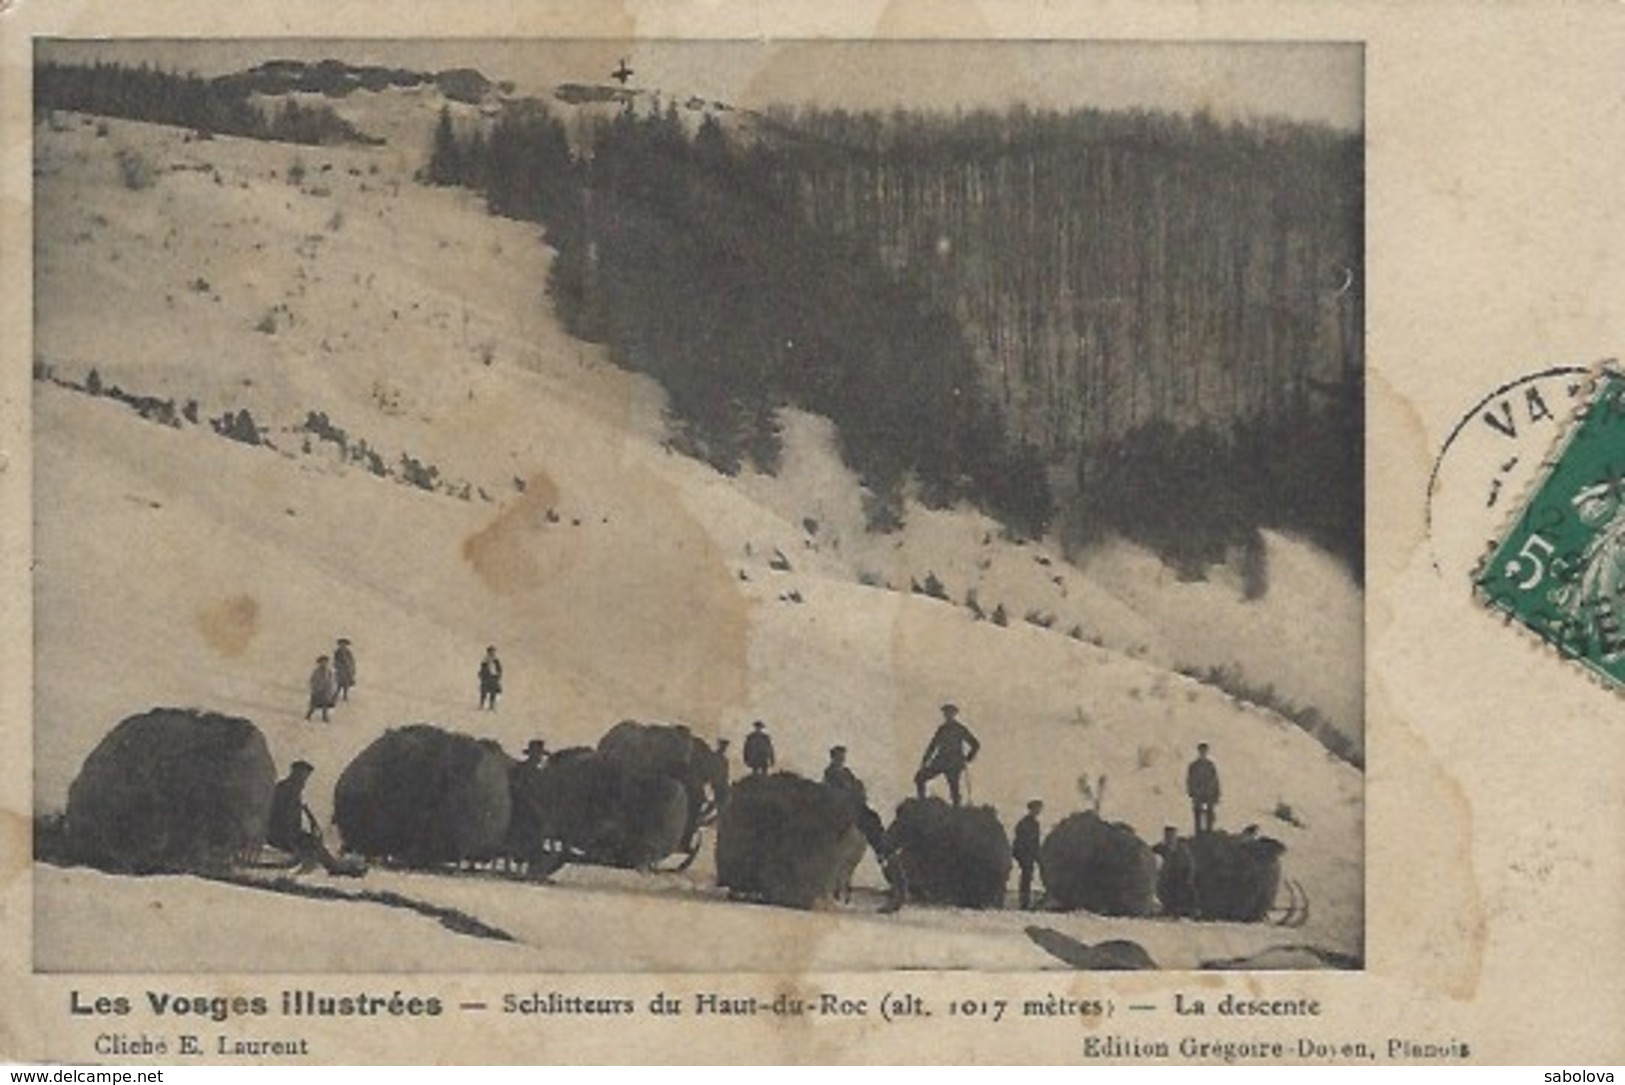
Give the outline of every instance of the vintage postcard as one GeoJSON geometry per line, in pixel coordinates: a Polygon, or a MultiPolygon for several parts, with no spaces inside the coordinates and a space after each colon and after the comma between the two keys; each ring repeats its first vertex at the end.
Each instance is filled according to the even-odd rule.
{"type": "Polygon", "coordinates": [[[236,17],[179,3],[141,12],[24,0],[3,12],[5,580],[1,1058],[66,1063],[817,1062],[1619,1064],[1625,995],[1610,974],[1625,950],[1621,391],[1625,15],[1615,6],[1168,5],[848,4],[815,16],[786,5],[462,6],[402,11],[307,3],[236,17]]]}

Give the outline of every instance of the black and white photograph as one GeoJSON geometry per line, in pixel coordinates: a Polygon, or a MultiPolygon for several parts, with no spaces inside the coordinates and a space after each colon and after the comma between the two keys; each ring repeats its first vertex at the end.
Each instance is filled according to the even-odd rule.
{"type": "Polygon", "coordinates": [[[56,39],[33,44],[33,965],[40,973],[977,971],[1363,969],[1365,955],[1365,156],[1362,46],[1336,42],[529,40],[56,39]]]}

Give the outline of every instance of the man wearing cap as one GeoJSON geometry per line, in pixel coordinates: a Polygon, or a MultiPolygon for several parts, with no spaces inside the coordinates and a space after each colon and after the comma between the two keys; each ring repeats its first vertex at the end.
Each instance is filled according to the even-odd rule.
{"type": "Polygon", "coordinates": [[[305,718],[308,722],[315,711],[320,710],[323,723],[329,721],[329,709],[335,704],[335,684],[334,675],[329,663],[329,656],[322,655],[317,658],[316,664],[309,678],[309,701],[305,718]]]}
{"type": "Polygon", "coordinates": [[[1031,910],[1033,877],[1040,851],[1041,829],[1039,819],[1044,803],[1035,799],[1026,804],[1028,812],[1016,825],[1013,838],[1012,854],[1020,870],[1019,885],[1020,906],[1022,910],[1031,910]]]}
{"type": "Polygon", "coordinates": [[[961,804],[960,777],[979,751],[980,743],[969,729],[958,718],[958,707],[953,704],[944,704],[942,708],[943,722],[938,726],[922,758],[920,768],[914,777],[918,798],[925,799],[927,782],[938,775],[946,777],[953,806],[961,804]]]}
{"type": "Polygon", "coordinates": [[[303,800],[303,788],[314,770],[310,762],[299,760],[291,764],[288,776],[276,784],[273,794],[266,838],[268,844],[292,855],[299,861],[298,873],[309,872],[319,865],[330,873],[357,874],[358,870],[334,857],[323,845],[317,820],[303,800]]]}
{"type": "Polygon", "coordinates": [[[1162,841],[1151,849],[1161,861],[1157,882],[1157,895],[1163,915],[1171,917],[1196,917],[1200,915],[1196,886],[1194,856],[1187,842],[1179,839],[1175,826],[1165,826],[1162,841]]]}
{"type": "Polygon", "coordinates": [[[348,701],[348,691],[356,684],[357,678],[355,658],[351,648],[351,641],[345,637],[339,637],[333,656],[333,669],[337,700],[348,701]]]}
{"type": "Polygon", "coordinates": [[[1192,804],[1196,835],[1213,831],[1215,821],[1215,809],[1220,799],[1220,783],[1216,765],[1208,757],[1209,745],[1204,742],[1197,746],[1197,758],[1188,766],[1186,788],[1192,804]]]}
{"type": "Polygon", "coordinates": [[[502,690],[502,666],[494,646],[489,646],[478,670],[480,690],[480,708],[495,711],[498,697],[502,690]]]}
{"type": "Polygon", "coordinates": [[[757,720],[752,725],[752,730],[745,739],[743,749],[743,760],[752,775],[765,775],[773,768],[776,760],[774,746],[763,721],[757,720]]]}
{"type": "Polygon", "coordinates": [[[829,750],[830,760],[822,781],[852,810],[856,825],[868,845],[875,853],[889,884],[893,884],[894,872],[887,866],[892,853],[886,842],[884,826],[880,817],[867,803],[866,787],[846,763],[846,747],[838,745],[829,750]]]}
{"type": "Polygon", "coordinates": [[[855,807],[863,807],[867,805],[866,788],[846,762],[847,747],[838,744],[829,750],[829,763],[824,772],[823,782],[843,799],[855,807]]]}

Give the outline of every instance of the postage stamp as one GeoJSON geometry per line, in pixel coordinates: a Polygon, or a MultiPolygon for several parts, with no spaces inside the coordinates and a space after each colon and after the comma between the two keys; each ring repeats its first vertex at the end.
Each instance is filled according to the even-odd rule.
{"type": "Polygon", "coordinates": [[[1625,374],[1610,368],[1599,372],[1594,386],[1512,526],[1477,573],[1475,586],[1490,606],[1525,625],[1557,649],[1616,686],[1625,686],[1625,633],[1621,627],[1619,596],[1625,585],[1625,374]]]}

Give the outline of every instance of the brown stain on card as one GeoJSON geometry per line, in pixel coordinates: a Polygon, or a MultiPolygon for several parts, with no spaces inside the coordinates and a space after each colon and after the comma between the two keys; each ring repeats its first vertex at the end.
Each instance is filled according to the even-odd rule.
{"type": "Polygon", "coordinates": [[[1377,373],[1367,373],[1367,426],[1366,491],[1373,504],[1367,519],[1367,578],[1398,574],[1409,564],[1417,550],[1426,544],[1427,487],[1431,464],[1426,427],[1414,404],[1377,373]],[[1382,500],[1378,516],[1376,503],[1384,495],[1394,495],[1397,499],[1382,500]],[[1370,449],[1381,449],[1381,455],[1371,455],[1370,449]]]}
{"type": "Polygon", "coordinates": [[[558,487],[546,473],[535,472],[526,479],[524,491],[480,530],[464,539],[462,557],[488,589],[499,595],[535,589],[540,581],[540,569],[528,551],[528,541],[534,532],[547,524],[550,510],[555,515],[559,497],[558,487]]]}
{"type": "Polygon", "coordinates": [[[239,593],[222,598],[201,608],[195,618],[195,627],[206,643],[217,653],[228,658],[240,657],[253,641],[259,630],[260,607],[256,598],[246,593],[239,593]]]}
{"type": "Polygon", "coordinates": [[[1372,682],[1368,697],[1377,726],[1367,775],[1367,899],[1406,901],[1402,917],[1389,917],[1375,937],[1369,920],[1385,918],[1368,912],[1367,963],[1374,971],[1396,975],[1454,999],[1471,1000],[1478,994],[1488,933],[1482,893],[1474,862],[1474,812],[1464,787],[1444,768],[1424,739],[1392,710],[1379,682],[1372,682]]]}
{"type": "Polygon", "coordinates": [[[461,558],[494,598],[490,619],[511,629],[545,655],[546,665],[609,705],[620,718],[663,718],[686,723],[705,739],[715,738],[723,716],[747,700],[749,600],[741,594],[728,562],[697,515],[686,506],[681,488],[638,463],[617,464],[607,489],[620,497],[614,508],[595,506],[589,492],[564,491],[543,472],[530,473],[522,493],[461,542],[461,558]]]}

